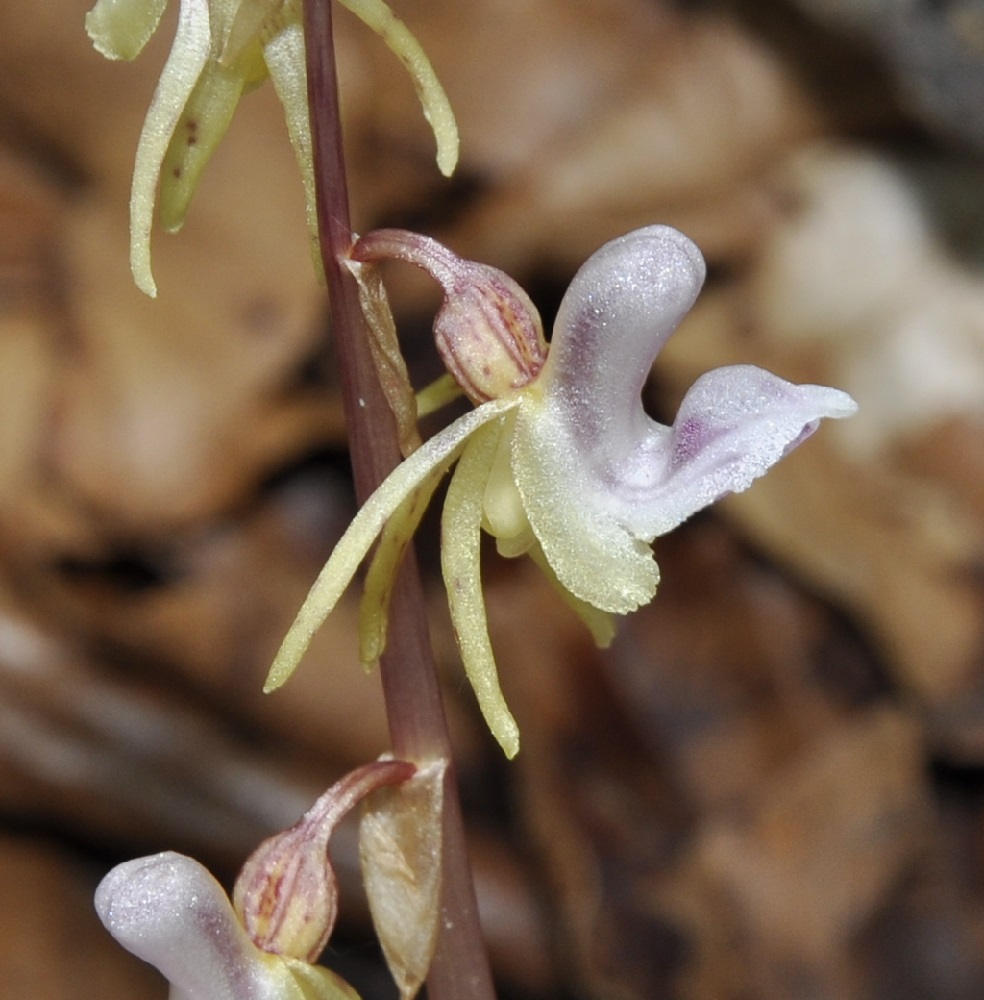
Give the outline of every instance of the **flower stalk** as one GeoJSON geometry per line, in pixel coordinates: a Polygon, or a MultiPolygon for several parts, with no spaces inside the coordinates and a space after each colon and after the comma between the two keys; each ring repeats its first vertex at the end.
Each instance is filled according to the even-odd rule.
{"type": "MultiPolygon", "coordinates": [[[[427,983],[431,1000],[492,1000],[494,993],[487,955],[482,937],[466,848],[460,807],[455,788],[450,742],[427,628],[426,609],[415,560],[409,551],[401,566],[392,597],[389,622],[390,642],[379,663],[394,756],[414,761],[448,760],[444,800],[441,928],[427,983]]],[[[357,281],[344,264],[353,244],[342,139],[334,48],[331,0],[308,0],[304,6],[308,96],[311,119],[319,238],[332,312],[333,342],[342,389],[357,497],[361,504],[401,460],[398,430],[378,379],[370,348],[370,334],[360,306],[357,281]]]]}

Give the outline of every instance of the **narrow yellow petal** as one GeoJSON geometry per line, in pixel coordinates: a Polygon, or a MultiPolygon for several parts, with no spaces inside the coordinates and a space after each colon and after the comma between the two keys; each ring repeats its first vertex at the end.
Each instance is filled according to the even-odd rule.
{"type": "Polygon", "coordinates": [[[131,268],[137,286],[151,297],[156,297],[156,286],[152,274],[150,244],[155,202],[162,163],[178,122],[208,58],[211,38],[207,0],[182,0],[175,39],[142,129],[136,154],[130,204],[131,230],[130,252],[131,268]]]}
{"type": "Polygon", "coordinates": [[[502,694],[489,635],[480,572],[480,541],[483,500],[492,460],[502,433],[501,422],[481,429],[466,446],[449,487],[442,520],[442,567],[452,620],[465,671],[474,690],[485,721],[508,758],[514,757],[519,750],[519,730],[502,694]]]}
{"type": "Polygon", "coordinates": [[[331,611],[348,585],[368,551],[388,520],[414,489],[435,470],[454,461],[469,436],[482,426],[518,404],[518,399],[492,401],[465,414],[425,443],[391,473],[360,509],[319,575],[288,632],[270,670],[263,690],[268,692],[280,687],[289,677],[299,662],[317,629],[331,611]]]}
{"type": "Polygon", "coordinates": [[[277,29],[263,40],[263,54],[274,88],[283,107],[289,137],[298,164],[305,196],[307,223],[316,273],[321,276],[323,272],[320,253],[312,144],[308,106],[304,38],[299,6],[288,2],[284,7],[282,24],[278,24],[277,29]]]}
{"type": "Polygon", "coordinates": [[[270,967],[278,963],[282,964],[283,972],[278,969],[276,976],[277,988],[276,996],[283,1000],[361,1000],[355,989],[330,969],[285,956],[270,955],[270,967]]]}
{"type": "Polygon", "coordinates": [[[385,43],[400,60],[410,74],[425,116],[433,131],[437,145],[437,164],[443,174],[450,177],[458,163],[459,139],[456,122],[446,94],[421,46],[403,22],[398,19],[383,0],[339,0],[343,4],[381,37],[385,43]]]}
{"type": "Polygon", "coordinates": [[[254,39],[241,47],[234,59],[219,59],[228,47],[227,39],[241,7],[241,0],[208,0],[211,32],[210,56],[187,101],[170,141],[161,169],[159,196],[159,216],[162,227],[169,232],[176,232],[183,225],[191,199],[207,164],[226,132],[243,93],[263,81],[268,75],[259,40],[254,39]]]}
{"type": "Polygon", "coordinates": [[[461,397],[462,389],[449,373],[444,373],[417,393],[416,400],[416,408],[417,418],[420,419],[442,408],[451,402],[461,397]]]}
{"type": "Polygon", "coordinates": [[[294,9],[296,4],[283,0],[236,0],[221,49],[219,53],[219,59],[222,63],[230,65],[238,59],[243,51],[257,39],[264,41],[280,30],[285,18],[299,20],[299,12],[294,9]]]}
{"type": "Polygon", "coordinates": [[[386,523],[366,575],[359,617],[360,657],[364,666],[369,669],[377,663],[386,646],[390,599],[400,563],[436,488],[446,470],[444,464],[438,466],[414,488],[386,523]]]}
{"type": "MultiPolygon", "coordinates": [[[[186,104],[172,136],[162,164],[159,195],[159,212],[161,225],[167,232],[175,232],[183,226],[189,205],[206,165],[227,130],[249,77],[249,62],[245,59],[230,68],[212,60],[205,66],[186,104]]],[[[258,45],[255,57],[259,59],[258,45]]]]}
{"type": "Polygon", "coordinates": [[[167,4],[167,0],[99,0],[84,18],[86,31],[98,53],[110,59],[132,60],[140,53],[157,28],[167,4]]]}
{"type": "Polygon", "coordinates": [[[526,552],[530,544],[535,542],[515,480],[511,464],[513,444],[513,431],[517,414],[514,410],[506,419],[498,448],[493,458],[483,500],[483,528],[496,539],[498,550],[508,559],[526,552]]]}

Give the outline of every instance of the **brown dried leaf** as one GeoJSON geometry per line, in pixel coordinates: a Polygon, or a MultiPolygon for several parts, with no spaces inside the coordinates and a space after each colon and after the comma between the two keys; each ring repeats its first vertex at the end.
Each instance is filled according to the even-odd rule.
{"type": "Polygon", "coordinates": [[[880,708],[855,716],[843,727],[832,730],[761,789],[742,809],[710,819],[698,836],[692,854],[681,867],[678,877],[656,892],[665,907],[697,925],[701,948],[689,970],[681,996],[697,998],[742,995],[785,997],[799,995],[846,996],[850,985],[850,945],[909,871],[928,841],[930,808],[923,777],[918,728],[914,720],[893,709],[880,708]],[[740,976],[722,993],[721,970],[741,968],[740,976]]]}
{"type": "Polygon", "coordinates": [[[0,839],[0,940],[0,980],[6,994],[19,1000],[88,1000],[92,997],[127,997],[136,1000],[164,1000],[168,987],[152,969],[118,947],[100,926],[91,902],[96,882],[95,875],[66,851],[53,845],[6,835],[0,839]]]}

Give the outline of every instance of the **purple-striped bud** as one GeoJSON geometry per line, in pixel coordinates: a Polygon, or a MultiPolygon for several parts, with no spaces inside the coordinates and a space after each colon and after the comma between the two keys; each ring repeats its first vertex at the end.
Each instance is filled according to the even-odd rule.
{"type": "Polygon", "coordinates": [[[263,951],[311,962],[315,960],[324,948],[334,925],[337,911],[337,883],[328,855],[328,841],[337,823],[372,790],[407,780],[415,773],[416,767],[407,761],[376,761],[356,769],[330,788],[293,827],[264,841],[243,866],[234,888],[233,905],[252,941],[263,951]]]}
{"type": "Polygon", "coordinates": [[[422,268],[443,287],[445,299],[434,323],[436,346],[448,371],[472,402],[478,404],[508,395],[532,382],[545,364],[547,347],[539,314],[526,293],[512,278],[495,268],[460,258],[431,238],[400,230],[376,230],[359,239],[351,255],[356,261],[403,260],[422,268]]]}

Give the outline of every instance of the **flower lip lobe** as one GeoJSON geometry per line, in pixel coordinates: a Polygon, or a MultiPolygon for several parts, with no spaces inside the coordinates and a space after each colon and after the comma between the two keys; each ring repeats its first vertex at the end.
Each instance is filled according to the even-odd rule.
{"type": "Polygon", "coordinates": [[[511,467],[531,528],[560,583],[579,600],[607,612],[626,613],[653,598],[659,576],[648,544],[726,494],[741,491],[811,434],[821,418],[849,416],[857,407],[846,393],[820,386],[797,386],[751,365],[739,365],[707,372],[690,387],[673,426],[662,425],[645,414],[640,394],[657,353],[698,296],[705,274],[703,259],[693,242],[669,227],[655,225],[610,242],[592,256],[575,277],[561,305],[539,393],[524,397],[515,425],[511,467]]]}
{"type": "Polygon", "coordinates": [[[96,891],[95,906],[100,919],[118,942],[138,957],[155,966],[171,983],[171,1000],[359,1000],[356,992],[330,970],[294,958],[265,953],[250,939],[220,884],[199,862],[171,851],[119,864],[103,880],[96,891]]]}
{"type": "Polygon", "coordinates": [[[645,426],[640,394],[656,355],[697,298],[707,272],[702,255],[693,241],[669,226],[657,225],[636,231],[604,245],[578,271],[561,303],[542,379],[553,399],[567,409],[571,427],[581,440],[613,459],[623,454],[645,426]]]}
{"type": "Polygon", "coordinates": [[[111,934],[132,953],[154,965],[172,982],[184,990],[183,996],[233,1000],[232,984],[248,969],[253,947],[219,884],[200,863],[172,851],[146,858],[141,858],[119,865],[108,874],[97,889],[95,900],[96,911],[111,934]]]}

